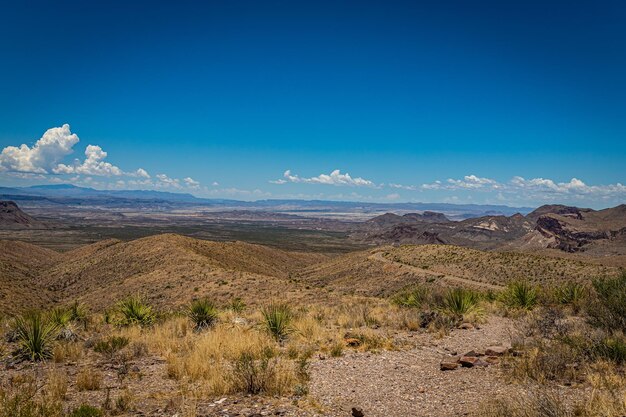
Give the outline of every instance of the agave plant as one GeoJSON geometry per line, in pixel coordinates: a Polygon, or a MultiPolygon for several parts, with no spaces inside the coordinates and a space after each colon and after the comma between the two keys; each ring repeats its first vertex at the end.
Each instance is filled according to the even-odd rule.
{"type": "Polygon", "coordinates": [[[511,307],[529,310],[533,309],[537,303],[538,299],[538,291],[536,287],[525,281],[517,281],[509,284],[504,292],[502,296],[503,302],[507,305],[511,307]]]}
{"type": "Polygon", "coordinates": [[[193,301],[187,310],[187,315],[194,323],[196,331],[199,331],[210,327],[214,325],[218,318],[218,311],[214,303],[207,299],[199,299],[194,301],[193,301]]]}
{"type": "Polygon", "coordinates": [[[276,340],[280,342],[284,341],[293,330],[291,324],[293,318],[293,314],[290,307],[286,304],[280,303],[272,303],[262,308],[262,313],[264,320],[264,324],[266,329],[276,340]]]}
{"type": "Polygon", "coordinates": [[[16,339],[19,345],[17,355],[25,360],[38,361],[48,359],[52,356],[52,346],[58,334],[59,325],[47,319],[39,312],[29,312],[15,319],[14,328],[16,339]]]}
{"type": "Polygon", "coordinates": [[[155,319],[155,315],[151,306],[146,303],[141,297],[133,296],[119,302],[118,308],[122,318],[121,324],[126,325],[134,325],[147,326],[152,324],[155,319]]]}
{"type": "Polygon", "coordinates": [[[442,300],[441,310],[445,313],[451,316],[460,317],[470,313],[475,313],[479,312],[480,308],[479,304],[480,298],[479,294],[474,291],[462,288],[455,288],[446,292],[442,300]]]}

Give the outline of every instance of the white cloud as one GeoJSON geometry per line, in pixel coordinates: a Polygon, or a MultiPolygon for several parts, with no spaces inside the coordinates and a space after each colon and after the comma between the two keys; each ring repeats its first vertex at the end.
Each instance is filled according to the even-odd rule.
{"type": "Polygon", "coordinates": [[[469,175],[459,179],[448,179],[445,183],[438,181],[428,184],[423,184],[421,188],[427,190],[468,191],[493,192],[498,192],[497,197],[500,201],[504,199],[530,201],[557,201],[578,200],[582,201],[586,198],[589,202],[593,202],[592,198],[600,198],[604,200],[626,198],[626,186],[620,183],[604,185],[588,185],[576,177],[567,182],[559,182],[541,177],[528,179],[518,176],[513,177],[510,181],[502,183],[489,178],[482,178],[475,175],[469,175]]]}
{"type": "Polygon", "coordinates": [[[183,180],[185,184],[188,188],[196,189],[199,188],[200,184],[199,182],[194,180],[190,177],[187,177],[183,179],[183,180]]]}
{"type": "Polygon", "coordinates": [[[20,147],[10,146],[5,147],[0,155],[0,171],[12,171],[16,172],[45,174],[50,172],[63,158],[73,152],[73,146],[79,142],[78,135],[71,133],[69,124],[65,124],[62,126],[48,129],[44,134],[31,148],[23,143],[20,147]]]}
{"type": "Polygon", "coordinates": [[[413,191],[419,190],[417,189],[419,188],[413,185],[405,185],[399,184],[391,183],[387,185],[391,188],[413,191]]]}
{"type": "Polygon", "coordinates": [[[120,168],[108,162],[103,161],[108,155],[100,146],[94,145],[88,145],[85,150],[86,159],[81,163],[77,160],[71,165],[60,164],[52,171],[57,174],[77,174],[101,176],[120,176],[125,174],[120,168]]]}
{"type": "Polygon", "coordinates": [[[164,174],[157,174],[156,176],[157,180],[154,185],[158,188],[173,188],[178,189],[182,188],[181,183],[180,185],[180,180],[178,179],[171,178],[164,174]]]}
{"type": "Polygon", "coordinates": [[[142,168],[138,168],[133,174],[132,176],[138,177],[141,178],[151,178],[151,177],[147,171],[142,168]]]}
{"type": "Polygon", "coordinates": [[[349,173],[342,174],[338,168],[329,174],[320,174],[319,176],[307,178],[303,178],[297,175],[293,175],[290,170],[285,171],[282,179],[275,180],[269,182],[276,184],[284,184],[288,182],[297,183],[323,184],[327,185],[344,186],[357,186],[376,187],[376,184],[369,180],[359,177],[352,178],[349,173]]]}

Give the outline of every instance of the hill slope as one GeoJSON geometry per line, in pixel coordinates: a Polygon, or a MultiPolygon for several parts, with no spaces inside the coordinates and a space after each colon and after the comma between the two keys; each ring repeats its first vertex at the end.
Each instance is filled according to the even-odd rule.
{"type": "Polygon", "coordinates": [[[40,222],[24,212],[12,201],[0,201],[0,228],[5,229],[19,229],[36,227],[39,228],[44,227],[44,223],[40,222]]]}

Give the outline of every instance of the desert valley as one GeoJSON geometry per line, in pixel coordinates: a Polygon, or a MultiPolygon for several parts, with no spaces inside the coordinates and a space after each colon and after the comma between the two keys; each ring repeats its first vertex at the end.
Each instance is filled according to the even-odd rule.
{"type": "Polygon", "coordinates": [[[177,201],[178,195],[129,196],[89,195],[89,188],[6,189],[0,207],[0,307],[2,311],[2,375],[0,396],[1,416],[66,416],[134,415],[157,416],[378,416],[401,415],[444,416],[617,416],[626,413],[624,368],[626,361],[626,205],[598,210],[552,205],[520,213],[494,212],[498,207],[444,207],[440,212],[399,207],[324,207],[325,202],[303,203],[269,201],[253,203],[205,201],[177,201]]]}

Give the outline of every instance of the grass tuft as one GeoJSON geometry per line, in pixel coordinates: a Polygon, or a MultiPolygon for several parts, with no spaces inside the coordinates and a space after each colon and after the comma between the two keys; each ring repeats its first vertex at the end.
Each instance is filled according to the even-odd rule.
{"type": "Polygon", "coordinates": [[[536,305],[538,301],[538,291],[536,287],[525,281],[516,281],[509,284],[502,295],[502,301],[509,307],[527,310],[532,310],[536,305]]]}

